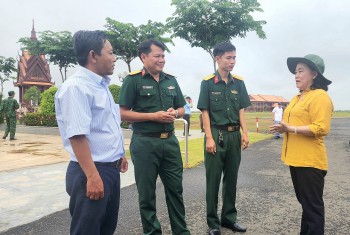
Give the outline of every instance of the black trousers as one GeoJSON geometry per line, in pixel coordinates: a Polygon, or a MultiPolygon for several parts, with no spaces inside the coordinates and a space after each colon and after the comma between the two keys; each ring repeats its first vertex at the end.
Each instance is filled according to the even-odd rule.
{"type": "Polygon", "coordinates": [[[315,235],[324,235],[325,217],[325,211],[323,199],[324,181],[325,176],[327,172],[319,169],[307,167],[294,167],[290,166],[290,171],[296,196],[298,200],[302,207],[303,212],[302,213],[300,234],[315,235]]]}
{"type": "MultiPolygon", "coordinates": [[[[190,114],[184,114],[183,119],[187,121],[188,125],[188,132],[186,133],[189,133],[190,125],[190,114]]],[[[185,124],[184,127],[183,135],[185,135],[185,124]]]]}
{"type": "Polygon", "coordinates": [[[86,184],[87,180],[85,175],[79,164],[76,162],[71,161],[68,166],[66,176],[66,190],[70,197],[69,210],[72,217],[70,230],[70,234],[79,235],[112,235],[116,229],[118,217],[120,194],[120,173],[118,169],[111,166],[101,165],[96,165],[98,171],[103,181],[104,187],[104,198],[97,200],[90,200],[86,195],[86,184]]]}

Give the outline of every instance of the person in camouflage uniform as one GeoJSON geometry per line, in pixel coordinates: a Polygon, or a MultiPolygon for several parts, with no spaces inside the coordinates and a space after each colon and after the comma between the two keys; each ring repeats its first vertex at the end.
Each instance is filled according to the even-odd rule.
{"type": "Polygon", "coordinates": [[[8,94],[9,95],[8,99],[3,100],[0,107],[0,112],[2,112],[5,114],[6,122],[6,128],[3,138],[5,140],[10,132],[10,140],[15,140],[16,124],[16,109],[20,108],[19,107],[19,105],[16,99],[14,99],[15,92],[13,91],[9,91],[8,94]]]}

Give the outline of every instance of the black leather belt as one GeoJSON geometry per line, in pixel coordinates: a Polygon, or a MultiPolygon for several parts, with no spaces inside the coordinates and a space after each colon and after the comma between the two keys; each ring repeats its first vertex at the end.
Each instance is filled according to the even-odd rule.
{"type": "Polygon", "coordinates": [[[122,161],[120,158],[119,160],[112,162],[93,162],[97,165],[102,165],[111,167],[116,168],[118,168],[119,169],[122,162],[122,161]]]}
{"type": "Polygon", "coordinates": [[[240,129],[240,125],[234,124],[236,125],[213,125],[211,126],[221,130],[231,132],[239,131],[240,129]]]}
{"type": "Polygon", "coordinates": [[[166,139],[172,136],[174,133],[173,131],[169,132],[135,132],[134,130],[133,134],[140,136],[153,137],[157,138],[166,139]]]}

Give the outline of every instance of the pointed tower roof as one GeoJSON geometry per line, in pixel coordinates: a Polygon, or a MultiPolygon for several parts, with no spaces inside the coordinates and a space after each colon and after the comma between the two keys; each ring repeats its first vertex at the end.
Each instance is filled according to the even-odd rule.
{"type": "MultiPolygon", "coordinates": [[[[51,87],[55,83],[51,82],[52,78],[50,72],[49,65],[44,54],[36,55],[31,55],[28,50],[23,50],[18,62],[18,66],[17,81],[13,83],[15,86],[32,85],[47,87],[51,87]]],[[[33,22],[33,26],[30,39],[37,40],[35,31],[34,26],[34,19],[33,22]]]]}
{"type": "Polygon", "coordinates": [[[32,28],[31,35],[30,39],[35,40],[37,40],[36,33],[34,26],[34,20],[33,18],[32,28]]]}

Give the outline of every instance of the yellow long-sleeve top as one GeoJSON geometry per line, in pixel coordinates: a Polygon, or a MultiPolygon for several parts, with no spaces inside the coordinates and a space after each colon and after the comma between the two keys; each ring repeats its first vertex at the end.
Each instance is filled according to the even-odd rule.
{"type": "Polygon", "coordinates": [[[330,132],[331,118],[333,111],[333,103],[326,91],[319,89],[306,91],[303,96],[299,95],[295,96],[285,110],[283,117],[283,121],[293,126],[309,126],[311,131],[314,133],[314,136],[308,136],[289,132],[284,134],[284,138],[281,157],[282,160],[286,165],[300,167],[311,167],[323,170],[328,170],[328,163],[326,150],[324,142],[324,138],[330,132]]]}

